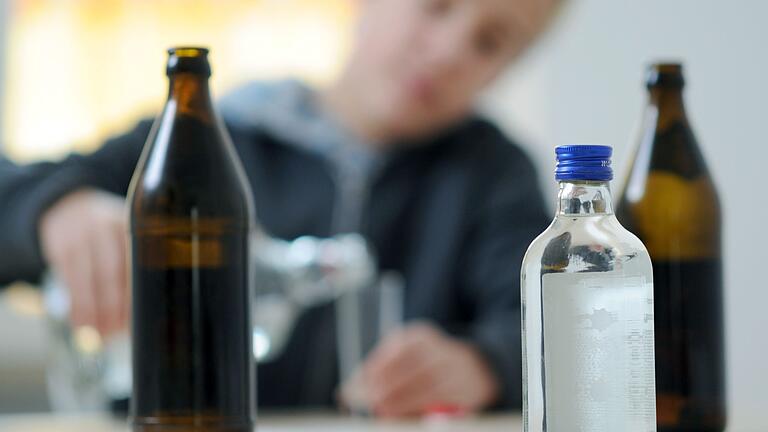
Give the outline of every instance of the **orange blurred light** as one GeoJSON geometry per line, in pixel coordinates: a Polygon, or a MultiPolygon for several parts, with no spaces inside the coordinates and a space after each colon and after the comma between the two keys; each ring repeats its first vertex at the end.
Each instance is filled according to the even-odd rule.
{"type": "Polygon", "coordinates": [[[325,83],[337,73],[347,47],[352,2],[348,0],[12,0],[9,27],[3,108],[3,142],[7,143],[5,150],[10,157],[21,160],[55,157],[71,151],[89,151],[105,137],[128,127],[140,117],[155,114],[166,94],[164,70],[166,48],[177,45],[210,47],[214,71],[213,88],[217,95],[247,80],[293,76],[315,83],[325,83]]]}

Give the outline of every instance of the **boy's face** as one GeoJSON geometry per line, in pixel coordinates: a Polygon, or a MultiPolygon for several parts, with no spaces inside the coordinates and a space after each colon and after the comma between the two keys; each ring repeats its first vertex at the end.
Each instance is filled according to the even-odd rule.
{"type": "Polygon", "coordinates": [[[361,0],[361,14],[357,39],[347,73],[357,94],[355,98],[375,121],[385,127],[393,136],[412,137],[431,133],[457,120],[467,113],[479,91],[497,76],[507,64],[526,48],[545,25],[557,0],[361,0]]]}

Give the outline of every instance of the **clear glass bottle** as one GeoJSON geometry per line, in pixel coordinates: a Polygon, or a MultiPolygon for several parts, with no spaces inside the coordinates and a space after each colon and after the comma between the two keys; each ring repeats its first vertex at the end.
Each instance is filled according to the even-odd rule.
{"type": "Polygon", "coordinates": [[[560,185],[556,217],[551,225],[530,245],[523,263],[521,276],[524,384],[524,431],[529,432],[566,432],[579,431],[602,432],[652,432],[656,430],[655,411],[653,292],[653,272],[648,252],[639,239],[621,226],[614,215],[609,182],[613,176],[610,159],[613,149],[607,145],[558,146],[556,178],[560,185]]]}

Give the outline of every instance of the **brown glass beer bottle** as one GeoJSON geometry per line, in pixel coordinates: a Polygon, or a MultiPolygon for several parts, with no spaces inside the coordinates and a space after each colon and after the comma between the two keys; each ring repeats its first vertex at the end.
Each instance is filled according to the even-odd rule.
{"type": "Polygon", "coordinates": [[[133,431],[252,431],[255,421],[255,368],[252,346],[249,234],[253,225],[252,195],[239,159],[223,124],[214,111],[208,85],[211,72],[206,49],[200,48],[171,48],[167,69],[170,85],[168,101],[150,134],[135,172],[129,193],[132,285],[133,394],[130,414],[133,431]]]}
{"type": "Polygon", "coordinates": [[[621,223],[640,238],[648,248],[654,268],[656,382],[657,400],[657,423],[659,432],[723,432],[726,423],[723,326],[721,234],[721,212],[717,192],[687,118],[683,100],[684,79],[681,64],[656,64],[649,68],[647,83],[650,97],[644,120],[640,142],[616,213],[621,223]]]}

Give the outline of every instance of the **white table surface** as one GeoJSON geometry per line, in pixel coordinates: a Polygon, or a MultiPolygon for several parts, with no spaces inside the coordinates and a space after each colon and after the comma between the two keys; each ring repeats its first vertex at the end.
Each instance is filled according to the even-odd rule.
{"type": "MultiPolygon", "coordinates": [[[[264,415],[259,418],[257,432],[415,432],[420,431],[437,432],[522,432],[521,416],[500,416],[468,418],[459,420],[430,419],[407,422],[382,422],[329,415],[308,415],[296,414],[279,416],[271,415],[264,415]]],[[[130,429],[126,424],[106,417],[95,415],[64,416],[60,415],[36,414],[38,415],[22,415],[0,416],[0,431],[5,432],[126,432],[130,429]]]]}

